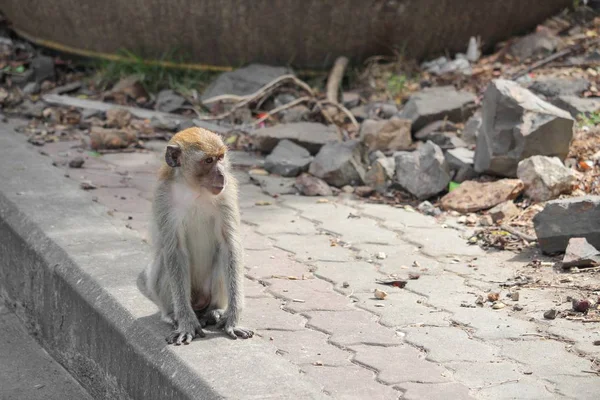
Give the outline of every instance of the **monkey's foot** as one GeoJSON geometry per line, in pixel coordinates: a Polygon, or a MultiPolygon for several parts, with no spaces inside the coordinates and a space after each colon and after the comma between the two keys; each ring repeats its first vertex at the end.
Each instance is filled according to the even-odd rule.
{"type": "Polygon", "coordinates": [[[235,327],[231,327],[225,326],[224,330],[231,338],[235,339],[239,338],[246,339],[251,338],[254,334],[253,330],[247,329],[248,328],[235,327]]]}
{"type": "Polygon", "coordinates": [[[190,344],[192,340],[196,337],[205,337],[205,333],[202,329],[199,324],[189,324],[189,326],[183,326],[180,324],[178,328],[169,334],[166,338],[167,343],[172,344],[178,345],[185,344],[190,344]]]}

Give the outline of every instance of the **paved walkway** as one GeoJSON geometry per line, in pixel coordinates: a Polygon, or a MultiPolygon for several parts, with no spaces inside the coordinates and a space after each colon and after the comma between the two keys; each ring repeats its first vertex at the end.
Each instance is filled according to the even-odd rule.
{"type": "MultiPolygon", "coordinates": [[[[582,323],[563,319],[543,320],[543,312],[552,307],[563,309],[568,295],[581,296],[577,284],[584,280],[600,288],[598,276],[584,275],[566,276],[559,285],[517,289],[518,301],[511,300],[509,290],[498,285],[518,275],[534,274],[554,280],[556,271],[525,268],[532,255],[504,252],[486,253],[477,247],[467,245],[459,226],[448,221],[446,226],[429,217],[400,208],[365,203],[341,197],[322,202],[315,198],[285,195],[275,199],[262,193],[244,171],[239,172],[244,243],[246,251],[246,305],[242,323],[257,330],[257,339],[271,342],[279,355],[292,362],[334,398],[345,399],[579,399],[600,399],[600,376],[594,374],[600,362],[600,347],[592,344],[600,339],[600,323],[582,323]],[[499,292],[505,308],[475,307],[478,296],[486,298],[488,292],[499,292]],[[378,285],[374,281],[394,275],[404,279],[410,274],[416,276],[403,289],[378,285]],[[376,287],[389,293],[385,300],[374,299],[373,292],[376,287]]],[[[75,143],[51,143],[42,148],[69,177],[78,181],[90,181],[99,188],[89,192],[93,200],[105,205],[116,224],[124,224],[145,237],[155,170],[160,156],[156,153],[123,153],[92,157],[71,148],[75,143]],[[67,169],[66,161],[81,154],[87,159],[83,169],[67,169]]],[[[237,164],[250,166],[254,160],[245,154],[236,154],[237,164]]]]}

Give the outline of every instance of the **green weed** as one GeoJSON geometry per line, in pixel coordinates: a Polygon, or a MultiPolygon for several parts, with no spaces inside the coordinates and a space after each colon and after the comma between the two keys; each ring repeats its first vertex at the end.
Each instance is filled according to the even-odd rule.
{"type": "MultiPolygon", "coordinates": [[[[140,56],[134,53],[127,51],[121,51],[119,55],[128,60],[114,61],[100,61],[96,66],[97,72],[101,80],[101,84],[107,85],[113,83],[126,76],[134,74],[142,76],[141,83],[148,92],[155,92],[165,89],[172,89],[184,94],[188,93],[193,89],[200,91],[204,89],[219,73],[218,72],[166,67],[163,65],[148,63],[140,56]]],[[[174,53],[165,55],[158,61],[180,63],[184,63],[187,61],[182,57],[175,57],[174,53]]]]}
{"type": "Polygon", "coordinates": [[[579,114],[577,118],[578,123],[579,127],[586,126],[593,126],[600,125],[600,112],[595,112],[587,115],[585,114],[579,114]]]}

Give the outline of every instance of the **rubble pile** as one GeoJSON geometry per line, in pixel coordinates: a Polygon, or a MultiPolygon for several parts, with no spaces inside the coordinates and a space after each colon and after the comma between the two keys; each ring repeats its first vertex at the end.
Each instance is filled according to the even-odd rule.
{"type": "Polygon", "coordinates": [[[69,61],[50,56],[12,34],[0,36],[0,105],[4,116],[26,116],[30,123],[21,129],[35,146],[58,140],[80,139],[84,148],[95,152],[132,151],[144,148],[146,140],[168,140],[174,132],[193,126],[211,129],[223,135],[230,148],[258,153],[266,157],[262,172],[252,174],[252,179],[271,195],[297,193],[309,196],[354,195],[373,202],[411,204],[415,209],[442,219],[452,212],[465,217],[458,222],[485,228],[470,242],[494,247],[499,242],[538,241],[545,252],[564,251],[570,238],[581,237],[596,247],[594,232],[600,231],[600,219],[594,217],[600,188],[600,38],[600,16],[585,6],[549,19],[534,32],[499,45],[492,54],[483,54],[475,36],[465,46],[465,53],[423,62],[420,66],[404,60],[370,59],[358,79],[346,83],[340,75],[348,61],[343,59],[327,78],[304,80],[292,68],[254,64],[220,75],[204,88],[166,88],[152,92],[141,75],[128,75],[107,83],[69,61]]]}

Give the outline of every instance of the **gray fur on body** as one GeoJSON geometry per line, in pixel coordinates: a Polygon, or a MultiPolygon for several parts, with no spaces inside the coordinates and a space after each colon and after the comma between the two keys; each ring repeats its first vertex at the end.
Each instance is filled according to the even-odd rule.
{"type": "Polygon", "coordinates": [[[235,338],[243,302],[243,251],[239,235],[240,218],[238,204],[237,182],[231,175],[227,175],[227,185],[219,195],[194,192],[186,182],[180,171],[175,170],[174,178],[161,181],[156,190],[153,205],[153,221],[152,236],[154,251],[154,260],[138,277],[139,290],[158,305],[164,320],[175,324],[176,330],[172,335],[191,335],[191,337],[179,338],[178,342],[188,342],[196,334],[203,336],[202,326],[209,320],[224,326],[227,333],[235,338]],[[199,320],[191,305],[192,291],[209,297],[210,301],[203,313],[209,318],[199,320]]]}

